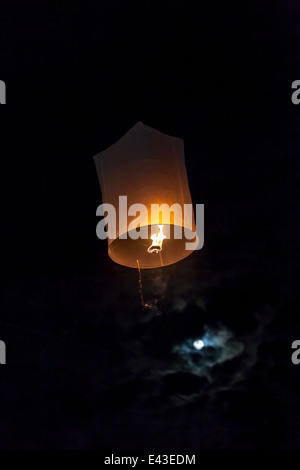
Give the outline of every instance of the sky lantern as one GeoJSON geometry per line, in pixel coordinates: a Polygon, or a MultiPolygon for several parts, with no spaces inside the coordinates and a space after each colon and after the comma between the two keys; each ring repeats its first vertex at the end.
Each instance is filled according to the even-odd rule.
{"type": "Polygon", "coordinates": [[[124,266],[136,268],[157,268],[175,263],[184,258],[194,251],[197,236],[193,210],[184,157],[184,144],[182,139],[166,135],[140,122],[128,131],[121,139],[94,157],[102,194],[103,212],[97,215],[103,215],[102,226],[106,225],[108,244],[108,254],[112,260],[124,266]]]}

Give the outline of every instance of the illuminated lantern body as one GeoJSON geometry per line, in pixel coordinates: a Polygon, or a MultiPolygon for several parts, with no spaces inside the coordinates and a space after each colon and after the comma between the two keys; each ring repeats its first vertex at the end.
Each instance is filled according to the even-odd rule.
{"type": "Polygon", "coordinates": [[[185,165],[183,139],[168,136],[139,122],[117,142],[104,151],[94,157],[101,190],[103,203],[112,204],[116,210],[116,235],[114,239],[108,237],[108,252],[111,259],[122,265],[136,268],[138,259],[141,268],[156,268],[174,263],[189,255],[196,248],[186,249],[186,242],[190,243],[196,240],[194,216],[185,165]],[[149,237],[145,239],[130,239],[130,231],[137,227],[149,230],[149,237]],[[163,246],[154,246],[154,250],[148,250],[153,240],[157,242],[157,237],[152,236],[160,234],[161,230],[168,236],[163,242],[163,246]],[[137,213],[134,206],[132,214],[128,215],[127,211],[132,204],[143,204],[147,209],[147,213],[137,213]],[[166,204],[172,209],[167,215],[164,211],[154,211],[150,209],[153,204],[159,205],[166,204]],[[119,207],[119,196],[127,196],[127,207],[119,207]],[[183,232],[181,239],[175,238],[175,230],[183,232]],[[190,204],[190,210],[184,210],[184,204],[190,204]],[[137,223],[137,216],[140,216],[137,223]]]}

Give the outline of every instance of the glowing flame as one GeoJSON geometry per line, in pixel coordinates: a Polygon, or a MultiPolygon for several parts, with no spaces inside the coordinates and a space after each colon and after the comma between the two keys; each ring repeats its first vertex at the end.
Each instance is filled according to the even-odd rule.
{"type": "Polygon", "coordinates": [[[151,236],[152,243],[150,247],[146,250],[150,253],[159,253],[162,249],[162,245],[163,241],[166,237],[163,233],[163,225],[158,225],[159,229],[159,232],[151,236]]]}

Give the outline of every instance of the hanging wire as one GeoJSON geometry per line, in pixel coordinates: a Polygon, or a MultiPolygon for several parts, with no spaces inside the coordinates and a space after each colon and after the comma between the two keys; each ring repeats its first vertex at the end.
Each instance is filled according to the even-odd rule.
{"type": "Polygon", "coordinates": [[[146,305],[144,299],[142,291],[142,279],[140,267],[138,258],[137,260],[137,264],[139,276],[139,282],[138,280],[139,285],[139,289],[141,305],[142,308],[145,308],[146,305]]]}

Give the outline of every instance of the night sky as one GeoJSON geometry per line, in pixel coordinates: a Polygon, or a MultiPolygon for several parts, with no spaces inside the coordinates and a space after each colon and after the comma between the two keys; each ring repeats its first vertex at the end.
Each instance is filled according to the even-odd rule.
{"type": "Polygon", "coordinates": [[[0,10],[0,77],[7,85],[7,104],[0,110],[1,200],[0,340],[6,341],[7,364],[0,369],[0,449],[64,449],[139,450],[300,449],[300,367],[291,363],[292,341],[300,339],[299,290],[299,195],[300,107],[291,103],[291,82],[300,79],[300,5],[293,0],[235,2],[200,2],[199,10],[182,1],[159,2],[92,1],[65,3],[2,0],[0,10]],[[169,267],[142,272],[145,298],[152,308],[140,309],[137,270],[116,265],[107,255],[107,242],[96,238],[96,208],[102,201],[93,156],[115,142],[138,121],[184,140],[186,164],[193,203],[205,204],[205,243],[203,249],[169,267]],[[192,343],[201,338],[206,346],[197,352],[192,343]]]}

